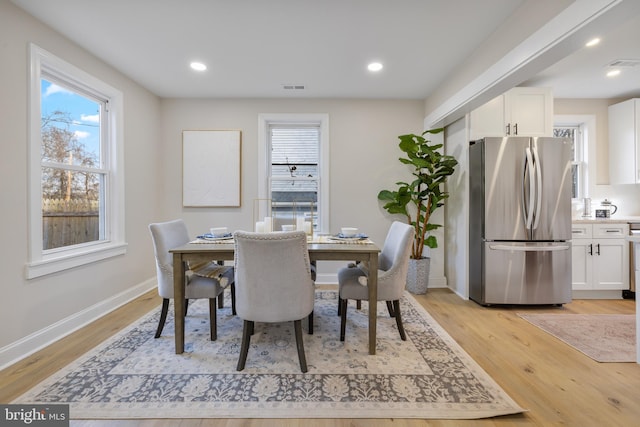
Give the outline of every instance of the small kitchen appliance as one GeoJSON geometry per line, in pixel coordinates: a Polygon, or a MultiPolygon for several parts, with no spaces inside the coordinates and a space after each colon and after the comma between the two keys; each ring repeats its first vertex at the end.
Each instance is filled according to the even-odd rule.
{"type": "Polygon", "coordinates": [[[605,200],[601,202],[601,207],[597,209],[596,210],[596,218],[610,218],[616,211],[617,213],[617,206],[615,205],[609,200],[605,198],[605,200]]]}

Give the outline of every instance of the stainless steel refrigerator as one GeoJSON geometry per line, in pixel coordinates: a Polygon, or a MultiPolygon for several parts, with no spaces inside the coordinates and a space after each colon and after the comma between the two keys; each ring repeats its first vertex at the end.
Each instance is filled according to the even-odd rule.
{"type": "Polygon", "coordinates": [[[493,137],[470,142],[469,154],[470,201],[469,258],[470,299],[484,305],[501,304],[563,304],[571,301],[571,140],[563,138],[531,137],[493,137]]]}

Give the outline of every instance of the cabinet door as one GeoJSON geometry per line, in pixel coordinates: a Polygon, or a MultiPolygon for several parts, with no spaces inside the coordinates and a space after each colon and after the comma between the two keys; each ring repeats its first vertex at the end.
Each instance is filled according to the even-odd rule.
{"type": "Polygon", "coordinates": [[[553,101],[551,89],[547,88],[531,87],[517,87],[507,92],[505,103],[506,118],[510,128],[509,136],[553,136],[553,101]]]}
{"type": "Polygon", "coordinates": [[[591,240],[589,239],[574,239],[572,243],[572,290],[587,290],[592,289],[591,281],[592,261],[593,257],[590,253],[592,249],[591,240]]]}
{"type": "Polygon", "coordinates": [[[623,290],[629,288],[629,270],[628,243],[623,239],[593,239],[593,289],[612,290],[623,290]]]}
{"type": "Polygon", "coordinates": [[[637,152],[640,148],[639,136],[640,118],[640,100],[636,99],[631,99],[620,103],[609,106],[609,180],[610,184],[625,184],[640,183],[640,153],[637,152]]]}
{"type": "Polygon", "coordinates": [[[492,137],[496,136],[500,137],[505,136],[505,122],[504,95],[500,95],[487,103],[471,112],[470,117],[470,134],[471,140],[475,140],[486,137],[492,137]]]}

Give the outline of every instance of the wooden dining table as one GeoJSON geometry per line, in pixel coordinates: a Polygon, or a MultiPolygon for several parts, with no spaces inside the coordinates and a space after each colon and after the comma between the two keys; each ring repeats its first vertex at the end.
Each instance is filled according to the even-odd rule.
{"type": "MultiPolygon", "coordinates": [[[[379,247],[374,242],[332,242],[330,239],[309,239],[308,246],[310,261],[365,261],[369,263],[368,293],[369,311],[368,315],[369,353],[373,356],[376,352],[377,298],[377,279],[379,247]]],[[[185,300],[185,273],[189,262],[202,261],[225,261],[234,259],[234,244],[232,239],[224,241],[212,242],[191,242],[169,250],[173,255],[174,285],[174,301],[185,300]]],[[[184,320],[185,312],[184,304],[174,304],[175,338],[175,348],[176,354],[184,353],[185,324],[184,320]]]]}

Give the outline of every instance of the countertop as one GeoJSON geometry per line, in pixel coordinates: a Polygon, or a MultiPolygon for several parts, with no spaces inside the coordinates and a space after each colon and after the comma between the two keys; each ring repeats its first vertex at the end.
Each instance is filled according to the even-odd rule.
{"type": "Polygon", "coordinates": [[[610,218],[594,218],[596,217],[587,218],[577,217],[572,219],[572,223],[580,224],[583,223],[599,224],[626,223],[640,223],[640,216],[617,216],[615,215],[610,218]]]}

